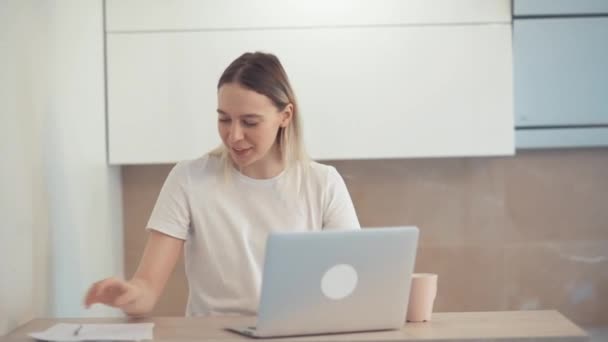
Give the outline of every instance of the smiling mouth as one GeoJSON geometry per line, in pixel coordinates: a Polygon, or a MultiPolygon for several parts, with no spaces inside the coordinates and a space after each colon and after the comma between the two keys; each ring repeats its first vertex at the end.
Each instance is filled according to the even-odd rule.
{"type": "Polygon", "coordinates": [[[232,151],[236,154],[240,156],[245,154],[249,151],[251,150],[251,146],[250,148],[240,149],[232,148],[232,151]]]}

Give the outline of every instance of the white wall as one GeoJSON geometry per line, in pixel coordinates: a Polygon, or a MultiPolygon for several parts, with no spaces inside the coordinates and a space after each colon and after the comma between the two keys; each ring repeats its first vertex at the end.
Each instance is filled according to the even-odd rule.
{"type": "Polygon", "coordinates": [[[116,311],[101,306],[86,312],[82,306],[82,296],[90,283],[103,277],[122,274],[123,255],[120,168],[106,166],[106,144],[102,0],[68,1],[1,0],[0,5],[0,163],[0,215],[2,222],[0,229],[0,335],[36,316],[62,317],[119,315],[116,311]]]}
{"type": "MultiPolygon", "coordinates": [[[[45,199],[46,191],[43,186],[44,178],[41,168],[40,132],[37,123],[36,102],[37,90],[30,74],[34,66],[31,52],[35,50],[34,40],[38,38],[40,25],[32,26],[26,25],[28,21],[38,23],[38,14],[32,2],[2,1],[0,5],[0,157],[2,161],[0,168],[0,215],[2,222],[0,229],[0,335],[17,325],[47,310],[48,304],[45,286],[40,286],[48,281],[48,245],[46,241],[48,234],[48,212],[45,199]],[[19,36],[32,38],[20,40],[19,36]]],[[[41,73],[38,85],[45,77],[41,73]]]]}

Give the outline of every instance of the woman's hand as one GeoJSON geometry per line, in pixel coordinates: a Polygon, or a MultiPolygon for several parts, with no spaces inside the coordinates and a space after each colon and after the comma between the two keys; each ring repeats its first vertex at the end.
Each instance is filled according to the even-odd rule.
{"type": "Polygon", "coordinates": [[[134,307],[138,300],[142,298],[144,290],[139,282],[133,281],[126,281],[116,278],[108,278],[93,284],[89,289],[85,297],[84,304],[86,308],[88,308],[95,303],[99,303],[121,309],[127,313],[134,307]]]}

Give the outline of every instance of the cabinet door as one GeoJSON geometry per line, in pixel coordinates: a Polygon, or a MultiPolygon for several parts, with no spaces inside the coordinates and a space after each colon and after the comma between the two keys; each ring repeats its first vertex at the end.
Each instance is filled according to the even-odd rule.
{"type": "Polygon", "coordinates": [[[109,34],[107,39],[109,135],[110,161],[114,164],[173,162],[198,156],[220,143],[216,129],[216,83],[223,69],[235,58],[245,51],[261,50],[276,53],[284,64],[300,102],[306,143],[314,159],[341,159],[491,155],[512,154],[514,149],[513,132],[511,37],[511,25],[440,26],[269,30],[175,32],[109,34]]]}
{"type": "Polygon", "coordinates": [[[608,18],[598,17],[596,18],[572,18],[515,20],[514,25],[514,68],[516,125],[519,127],[552,126],[550,127],[608,125],[608,18]]]}
{"type": "Polygon", "coordinates": [[[514,9],[513,11],[515,16],[536,16],[559,15],[577,15],[600,14],[608,14],[608,1],[604,0],[514,0],[514,9]]]}
{"type": "Polygon", "coordinates": [[[178,31],[182,30],[295,28],[361,26],[430,24],[485,23],[496,22],[507,23],[511,22],[511,0],[258,0],[252,1],[240,0],[106,0],[106,32],[178,31]]]}

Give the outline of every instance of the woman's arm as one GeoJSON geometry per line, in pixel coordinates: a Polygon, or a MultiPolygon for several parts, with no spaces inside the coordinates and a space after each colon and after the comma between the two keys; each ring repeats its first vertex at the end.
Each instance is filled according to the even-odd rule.
{"type": "Polygon", "coordinates": [[[345,183],[343,179],[334,167],[330,167],[328,171],[325,193],[325,206],[323,216],[323,229],[359,229],[360,225],[353,203],[345,183]]]}
{"type": "Polygon", "coordinates": [[[126,281],[115,278],[105,279],[92,285],[85,298],[85,304],[88,307],[96,302],[119,308],[128,315],[135,316],[145,315],[153,309],[165,286],[175,266],[183,248],[184,241],[156,231],[150,230],[145,249],[137,270],[131,280],[126,281]]]}

